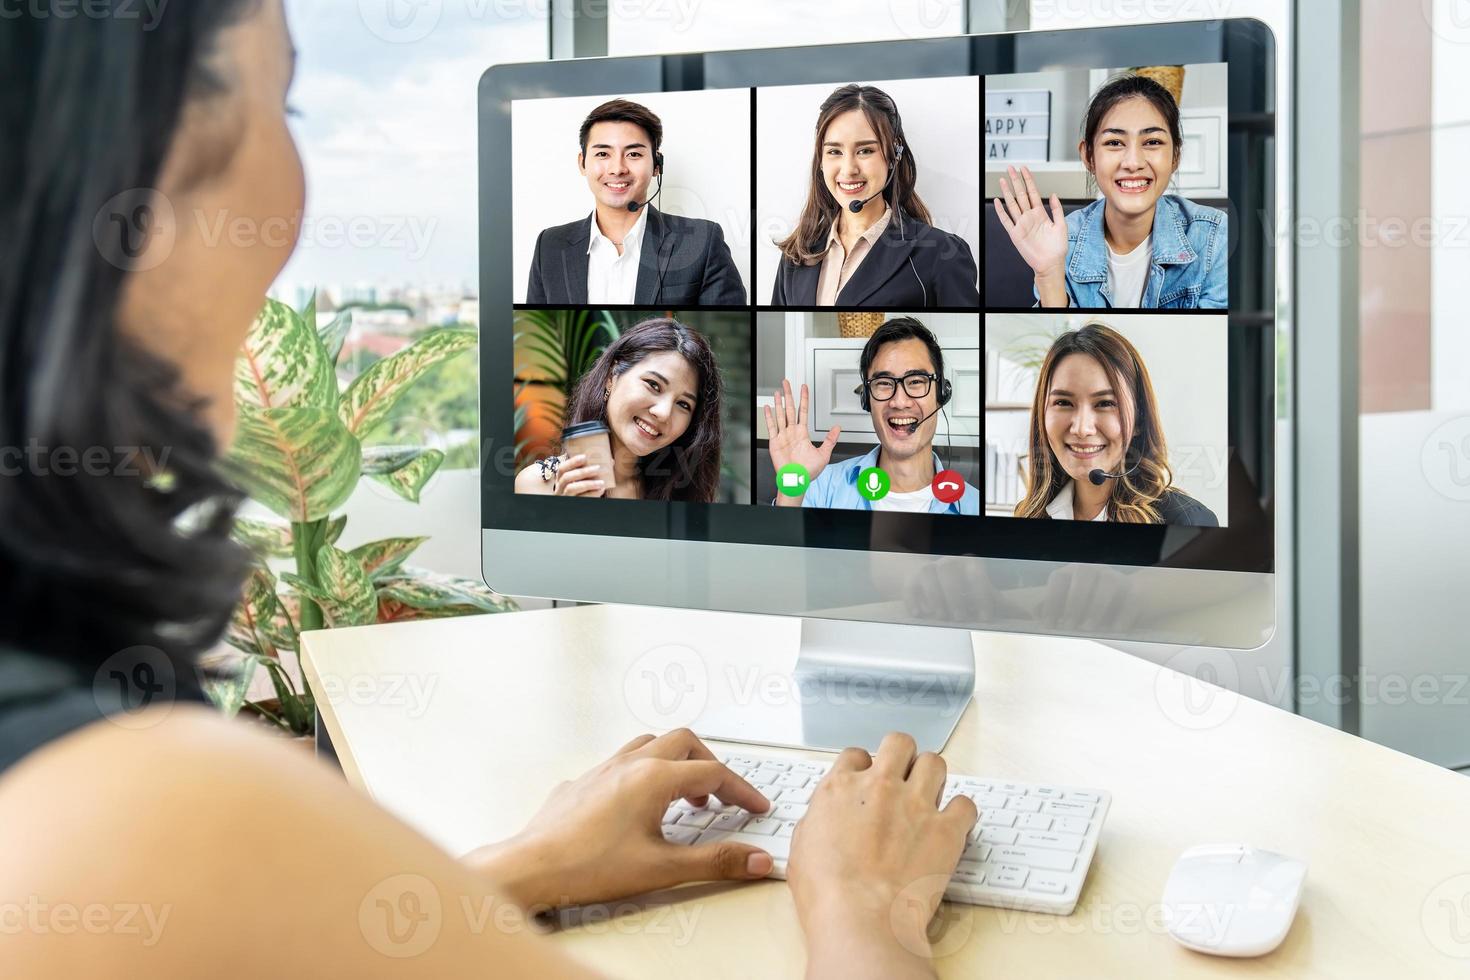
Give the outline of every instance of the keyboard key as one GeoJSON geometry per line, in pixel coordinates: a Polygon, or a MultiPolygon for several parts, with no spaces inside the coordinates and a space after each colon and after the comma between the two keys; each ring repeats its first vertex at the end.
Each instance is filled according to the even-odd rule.
{"type": "Polygon", "coordinates": [[[760,763],[760,761],[746,756],[730,756],[726,761],[726,765],[732,767],[738,766],[748,768],[756,768],[760,763]]]}
{"type": "Polygon", "coordinates": [[[1055,787],[1047,786],[1034,786],[1029,789],[1028,795],[1043,798],[1054,799],[1062,797],[1062,791],[1055,787]]]}
{"type": "Polygon", "coordinates": [[[779,760],[767,759],[760,762],[760,768],[764,770],[769,770],[783,772],[788,771],[792,768],[792,764],[788,762],[779,760]]]}
{"type": "Polygon", "coordinates": [[[958,882],[970,885],[979,885],[983,883],[985,879],[985,872],[976,866],[972,868],[958,868],[951,877],[951,881],[958,882]]]}
{"type": "Polygon", "coordinates": [[[797,772],[802,772],[819,776],[824,775],[826,771],[826,767],[818,763],[812,762],[797,762],[792,764],[792,771],[797,772]]]}
{"type": "Polygon", "coordinates": [[[1026,793],[1027,787],[1023,785],[1007,782],[1003,782],[995,785],[994,789],[998,792],[1009,795],[1021,795],[1026,793]]]}
{"type": "Polygon", "coordinates": [[[1020,797],[1009,797],[1006,804],[1006,809],[1018,812],[1035,813],[1042,809],[1043,802],[1040,798],[1020,797]]]}
{"type": "Polygon", "coordinates": [[[768,817],[752,817],[742,829],[742,833],[749,835],[773,835],[783,821],[768,817]]]}
{"type": "Polygon", "coordinates": [[[665,839],[675,844],[686,845],[692,844],[700,835],[700,830],[690,826],[665,826],[662,831],[665,839]]]}
{"type": "Polygon", "coordinates": [[[804,817],[808,809],[806,805],[782,802],[777,804],[768,815],[774,819],[785,821],[798,821],[804,817]]]}
{"type": "Polygon", "coordinates": [[[1002,865],[995,870],[986,870],[986,877],[987,883],[993,886],[1018,889],[1024,886],[1029,872],[1025,867],[1002,865]]]}
{"type": "Polygon", "coordinates": [[[1022,846],[1044,848],[1062,851],[1072,854],[1079,853],[1085,838],[1079,835],[1050,832],[1023,831],[1020,835],[1018,844],[1022,846]]]}
{"type": "Polygon", "coordinates": [[[812,787],[809,786],[801,788],[787,788],[782,790],[778,798],[778,802],[784,802],[806,804],[810,802],[814,791],[812,787]]]}
{"type": "Polygon", "coordinates": [[[1094,803],[1100,802],[1100,798],[1099,794],[1088,791],[1071,790],[1065,794],[1065,799],[1094,803]]]}
{"type": "Polygon", "coordinates": [[[1006,804],[1007,798],[1003,793],[988,792],[990,793],[980,793],[973,797],[974,801],[981,809],[997,809],[1004,808],[1006,804]]]}
{"type": "Polygon", "coordinates": [[[797,822],[793,820],[784,822],[776,832],[777,837],[789,838],[793,835],[797,822]]]}
{"type": "Polygon", "coordinates": [[[705,809],[689,811],[683,814],[678,821],[680,826],[694,827],[702,830],[709,827],[715,818],[719,815],[719,811],[705,809]]]}
{"type": "Polygon", "coordinates": [[[1090,820],[1080,817],[1057,817],[1051,830],[1055,832],[1079,835],[1087,835],[1090,825],[1090,820]]]}
{"type": "Polygon", "coordinates": [[[999,827],[984,827],[982,831],[980,840],[993,845],[1012,845],[1016,843],[1018,835],[1015,830],[999,827]]]}
{"type": "Polygon", "coordinates": [[[712,843],[731,842],[747,844],[765,851],[770,854],[778,864],[775,872],[779,875],[784,875],[784,868],[779,863],[786,861],[790,852],[791,838],[772,835],[749,834],[744,832],[731,834],[707,830],[699,837],[697,844],[701,846],[712,843]]]}
{"type": "Polygon", "coordinates": [[[1014,825],[1018,829],[1024,830],[1045,831],[1050,829],[1054,818],[1041,814],[1027,814],[1020,814],[1014,825]]]}
{"type": "Polygon", "coordinates": [[[992,845],[978,841],[968,843],[962,855],[961,863],[969,861],[982,862],[988,860],[992,852],[992,845]]]}
{"type": "Polygon", "coordinates": [[[745,777],[748,782],[755,786],[763,787],[773,785],[778,778],[778,773],[774,771],[755,770],[745,777]]]}
{"type": "Polygon", "coordinates": [[[1011,827],[1015,825],[1018,815],[1014,811],[1002,810],[984,810],[980,816],[980,824],[989,826],[1011,827]]]}
{"type": "Polygon", "coordinates": [[[806,786],[809,780],[809,776],[802,773],[788,773],[778,777],[773,785],[782,788],[802,788],[806,786]]]}
{"type": "Polygon", "coordinates": [[[995,847],[992,856],[992,860],[1014,863],[1034,869],[1069,872],[1073,870],[1076,860],[1075,856],[1060,851],[1037,848],[1028,848],[1017,846],[995,847]]]}
{"type": "Polygon", "coordinates": [[[1091,818],[1095,810],[1095,804],[1082,801],[1064,799],[1059,801],[1047,801],[1043,807],[1043,812],[1053,815],[1066,816],[1078,816],[1091,818]]]}
{"type": "Polygon", "coordinates": [[[1048,872],[1036,872],[1031,875],[1028,885],[1028,890],[1051,894],[1063,894],[1067,891],[1068,885],[1067,879],[1063,876],[1048,872]]]}
{"type": "Polygon", "coordinates": [[[710,829],[725,831],[739,831],[750,818],[750,815],[742,811],[719,813],[709,825],[710,829]]]}

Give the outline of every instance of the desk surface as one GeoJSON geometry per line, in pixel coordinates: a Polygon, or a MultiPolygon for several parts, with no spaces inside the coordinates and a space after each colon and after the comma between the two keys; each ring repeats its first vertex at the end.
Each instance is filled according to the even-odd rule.
{"type": "MultiPolygon", "coordinates": [[[[1077,910],[1064,918],[946,904],[935,945],[940,976],[1389,977],[1470,976],[1470,779],[1090,642],[976,633],[976,695],[944,753],[952,772],[1107,788],[1115,798],[1077,910]],[[1239,840],[1306,859],[1310,865],[1302,905],[1286,942],[1267,958],[1233,961],[1193,954],[1176,945],[1158,925],[1158,901],[1173,859],[1190,844],[1239,840]]],[[[696,712],[703,697],[722,698],[723,677],[742,685],[785,674],[795,657],[799,623],[793,620],[606,605],[307,633],[306,668],[349,780],[454,854],[520,830],[554,784],[588,769],[629,738],[654,727],[640,678],[677,660],[696,712]]],[[[785,882],[690,886],[616,908],[617,917],[558,931],[552,941],[612,977],[710,976],[801,977],[804,946],[785,882]]]]}

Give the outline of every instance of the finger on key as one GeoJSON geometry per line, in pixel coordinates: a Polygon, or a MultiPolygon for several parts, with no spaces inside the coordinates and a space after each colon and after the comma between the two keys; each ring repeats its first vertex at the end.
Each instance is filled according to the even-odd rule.
{"type": "Polygon", "coordinates": [[[854,771],[861,771],[870,768],[873,763],[872,756],[865,750],[859,747],[849,747],[842,750],[834,760],[831,771],[842,769],[854,771]]]}
{"type": "Polygon", "coordinates": [[[947,773],[947,766],[942,757],[932,752],[922,752],[915,757],[907,780],[924,799],[932,801],[936,806],[943,790],[947,773]]]}
{"type": "MultiPolygon", "coordinates": [[[[644,754],[673,761],[695,759],[719,762],[712,751],[687,728],[682,728],[670,731],[649,741],[644,754]]],[[[706,806],[709,801],[707,793],[685,798],[692,806],[701,807],[706,806]]]]}
{"type": "Polygon", "coordinates": [[[763,813],[770,809],[770,801],[752,785],[719,762],[699,759],[666,762],[662,769],[667,798],[683,797],[689,799],[713,794],[725,803],[737,805],[753,813],[763,813]]]}
{"type": "Polygon", "coordinates": [[[917,746],[912,736],[902,732],[891,732],[884,736],[874,760],[874,771],[902,780],[906,778],[917,752],[917,746]]]}

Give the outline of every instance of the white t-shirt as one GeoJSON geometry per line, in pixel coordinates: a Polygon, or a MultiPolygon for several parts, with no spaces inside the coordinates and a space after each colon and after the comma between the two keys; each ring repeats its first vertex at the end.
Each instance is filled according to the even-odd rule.
{"type": "Polygon", "coordinates": [[[1119,255],[1108,245],[1108,265],[1113,297],[1113,306],[1123,308],[1136,308],[1140,306],[1151,257],[1151,234],[1129,253],[1119,255]]]}
{"type": "MultiPolygon", "coordinates": [[[[1070,520],[1075,520],[1074,511],[1074,486],[1072,482],[1068,481],[1053,500],[1046,505],[1046,510],[1051,519],[1070,520]]],[[[1108,509],[1106,505],[1091,521],[1096,522],[1106,522],[1108,518],[1108,509]]]]}
{"type": "Polygon", "coordinates": [[[928,512],[933,498],[932,488],[925,488],[920,490],[908,492],[901,492],[891,491],[881,499],[873,502],[873,510],[921,513],[928,512]]]}
{"type": "Polygon", "coordinates": [[[642,208],[636,222],[624,238],[621,256],[612,241],[602,234],[597,224],[595,210],[592,217],[588,248],[587,303],[634,304],[642,242],[646,226],[647,208],[642,208]]]}

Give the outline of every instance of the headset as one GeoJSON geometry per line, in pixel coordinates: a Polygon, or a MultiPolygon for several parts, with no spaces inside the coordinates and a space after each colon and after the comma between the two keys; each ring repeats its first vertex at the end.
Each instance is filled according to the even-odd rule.
{"type": "MultiPolygon", "coordinates": [[[[894,162],[887,179],[879,191],[865,199],[850,202],[847,207],[851,213],[859,213],[867,203],[884,192],[897,174],[906,148],[902,142],[895,142],[893,149],[893,158],[894,162]]],[[[900,240],[906,243],[906,238],[902,208],[899,203],[899,194],[895,192],[893,207],[897,217],[900,240]]],[[[921,288],[922,305],[927,308],[927,289],[912,260],[912,255],[906,257],[910,268],[921,288]]]]}
{"type": "MultiPolygon", "coordinates": [[[[917,431],[918,426],[943,410],[953,397],[953,384],[945,375],[942,360],[942,348],[930,330],[930,335],[940,352],[939,362],[936,366],[937,402],[936,409],[922,417],[910,427],[910,432],[917,431]]],[[[869,393],[868,380],[865,376],[853,392],[859,395],[860,406],[864,412],[871,412],[871,399],[869,393]]],[[[946,440],[947,445],[949,433],[947,414],[943,414],[942,418],[945,424],[946,440]]],[[[950,468],[948,460],[940,459],[946,468],[950,468]]]]}

